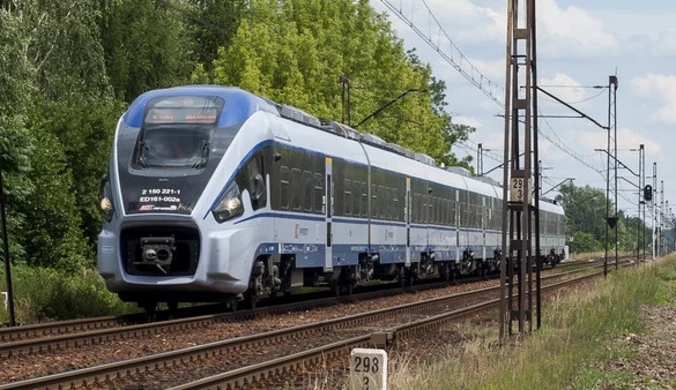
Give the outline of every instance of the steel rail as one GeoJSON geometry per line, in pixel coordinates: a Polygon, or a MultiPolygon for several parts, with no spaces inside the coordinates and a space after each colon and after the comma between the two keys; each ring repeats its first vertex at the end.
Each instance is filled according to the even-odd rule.
{"type": "MultiPolygon", "coordinates": [[[[32,339],[57,336],[61,335],[105,329],[140,323],[144,321],[145,317],[145,313],[133,313],[131,314],[116,316],[105,316],[61,321],[45,323],[38,323],[4,328],[0,327],[0,344],[32,339]]],[[[216,305],[205,305],[198,307],[192,307],[180,308],[176,314],[179,317],[195,316],[210,310],[216,310],[216,305]]],[[[577,261],[568,263],[560,263],[560,267],[565,267],[592,264],[596,262],[584,261],[577,261]]],[[[458,283],[470,283],[480,279],[478,278],[466,278],[457,280],[458,283]]],[[[157,311],[157,315],[163,318],[169,316],[169,310],[157,311]]],[[[363,294],[374,293],[372,292],[367,293],[355,294],[356,299],[363,294]]],[[[421,286],[415,286],[417,289],[421,286]]]]}
{"type": "MultiPolygon", "coordinates": [[[[122,339],[143,337],[169,331],[182,331],[204,327],[220,322],[232,322],[277,313],[284,313],[334,305],[340,302],[375,299],[385,296],[390,296],[393,290],[404,293],[412,291],[420,291],[448,287],[448,281],[439,283],[429,283],[404,288],[389,288],[337,298],[327,298],[302,301],[288,304],[265,307],[232,313],[220,313],[148,323],[137,323],[145,315],[141,313],[115,317],[101,317],[52,323],[30,325],[17,328],[0,329],[0,345],[0,359],[20,355],[26,355],[106,342],[122,339]],[[130,322],[133,325],[123,325],[130,322]]],[[[595,262],[578,262],[562,265],[562,267],[573,266],[585,266],[579,270],[592,268],[595,262]]],[[[472,283],[484,279],[477,277],[458,280],[458,283],[472,283]]]]}
{"type": "MultiPolygon", "coordinates": [[[[358,314],[257,334],[229,339],[142,357],[35,378],[0,385],[0,390],[11,389],[66,388],[74,388],[95,383],[102,383],[112,378],[119,379],[138,372],[152,371],[160,367],[164,369],[181,366],[187,361],[191,362],[211,359],[217,356],[226,356],[237,351],[276,344],[284,340],[302,339],[327,330],[334,330],[357,326],[379,319],[388,318],[410,311],[417,311],[454,301],[497,291],[500,286],[494,286],[427,300],[415,302],[358,314]]],[[[587,270],[588,268],[547,276],[545,279],[558,278],[587,270]]]]}

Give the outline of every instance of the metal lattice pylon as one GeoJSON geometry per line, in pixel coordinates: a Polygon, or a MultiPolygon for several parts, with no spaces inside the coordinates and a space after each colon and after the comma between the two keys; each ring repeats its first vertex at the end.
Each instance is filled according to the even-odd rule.
{"type": "Polygon", "coordinates": [[[506,337],[506,327],[513,334],[513,323],[518,322],[518,332],[522,334],[533,329],[533,260],[536,264],[537,325],[540,326],[540,273],[541,265],[539,251],[539,183],[532,178],[539,176],[537,128],[537,95],[535,21],[535,0],[508,0],[507,19],[505,111],[503,205],[500,306],[500,342],[506,337]],[[519,17],[520,9],[525,9],[525,15],[519,17]]]}

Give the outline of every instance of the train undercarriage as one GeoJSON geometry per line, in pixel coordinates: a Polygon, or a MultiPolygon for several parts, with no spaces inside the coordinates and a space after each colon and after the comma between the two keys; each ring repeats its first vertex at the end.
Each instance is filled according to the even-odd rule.
{"type": "MultiPolygon", "coordinates": [[[[318,288],[328,286],[334,296],[351,295],[355,289],[367,285],[375,280],[396,282],[402,288],[411,286],[423,279],[438,278],[454,285],[459,277],[477,276],[485,278],[500,271],[500,252],[496,250],[487,259],[475,258],[472,251],[464,251],[460,261],[437,261],[434,253],[421,253],[420,262],[413,262],[408,268],[403,264],[380,264],[378,255],[360,254],[358,265],[338,267],[327,273],[319,268],[300,269],[295,267],[295,255],[264,255],[256,259],[252,268],[248,291],[242,294],[213,297],[205,297],[205,301],[221,301],[231,312],[241,308],[256,308],[261,299],[273,299],[279,296],[289,296],[294,289],[311,287],[318,288]]],[[[157,303],[164,300],[151,298],[137,304],[146,311],[149,319],[154,318],[157,303]]],[[[545,256],[540,256],[543,265],[556,266],[564,256],[551,252],[545,256]]],[[[171,314],[178,308],[178,300],[166,300],[171,314]]]]}

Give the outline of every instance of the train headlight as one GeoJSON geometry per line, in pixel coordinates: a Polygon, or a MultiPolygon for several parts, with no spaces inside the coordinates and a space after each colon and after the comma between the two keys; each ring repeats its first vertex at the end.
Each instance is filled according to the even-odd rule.
{"type": "Polygon", "coordinates": [[[99,209],[104,217],[106,221],[110,222],[114,213],[114,206],[111,199],[111,188],[107,173],[101,179],[100,191],[99,198],[99,209]]]}
{"type": "Polygon", "coordinates": [[[228,187],[212,210],[212,212],[216,220],[220,223],[240,215],[245,211],[241,200],[241,194],[237,184],[234,180],[228,187]]]}
{"type": "Polygon", "coordinates": [[[100,209],[105,219],[109,222],[112,220],[113,210],[113,206],[111,200],[107,197],[103,197],[100,202],[100,209]]]}

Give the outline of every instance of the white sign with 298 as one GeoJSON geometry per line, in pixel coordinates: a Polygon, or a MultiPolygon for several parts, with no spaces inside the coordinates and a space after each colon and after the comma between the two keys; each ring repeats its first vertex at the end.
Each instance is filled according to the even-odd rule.
{"type": "Polygon", "coordinates": [[[386,351],[379,349],[356,348],[352,350],[350,357],[350,376],[349,380],[350,390],[387,390],[387,355],[386,351]]]}

